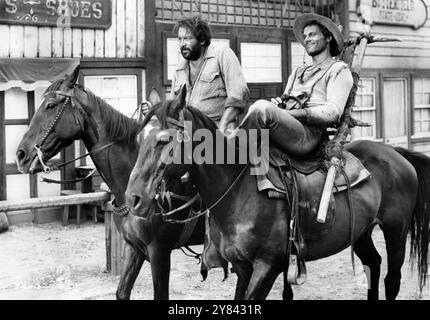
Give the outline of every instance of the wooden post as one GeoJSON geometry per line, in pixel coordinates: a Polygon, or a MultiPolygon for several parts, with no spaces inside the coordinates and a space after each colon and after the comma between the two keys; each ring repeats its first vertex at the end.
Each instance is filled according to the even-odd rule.
{"type": "Polygon", "coordinates": [[[6,214],[4,212],[0,212],[0,233],[5,231],[8,230],[9,226],[8,225],[8,220],[6,214]]]}

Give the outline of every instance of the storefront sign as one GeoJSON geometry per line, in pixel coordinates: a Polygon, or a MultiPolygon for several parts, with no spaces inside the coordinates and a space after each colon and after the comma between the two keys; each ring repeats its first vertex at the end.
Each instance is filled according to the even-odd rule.
{"type": "Polygon", "coordinates": [[[366,23],[371,25],[374,24],[383,24],[405,26],[410,26],[417,29],[423,26],[427,19],[428,13],[426,5],[423,0],[357,0],[357,12],[360,18],[366,23]]]}
{"type": "Polygon", "coordinates": [[[0,0],[0,24],[18,24],[27,25],[67,27],[74,27],[100,29],[106,29],[110,27],[112,18],[112,11],[111,0],[18,0],[0,0]]]}

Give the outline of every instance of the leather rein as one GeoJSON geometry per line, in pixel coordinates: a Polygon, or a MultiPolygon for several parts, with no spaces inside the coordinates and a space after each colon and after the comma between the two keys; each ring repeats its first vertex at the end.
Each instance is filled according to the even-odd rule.
{"type": "MultiPolygon", "coordinates": [[[[75,88],[73,88],[73,92],[69,93],[62,91],[50,91],[45,93],[44,97],[50,94],[56,94],[61,95],[66,97],[62,107],[61,107],[53,121],[49,126],[47,130],[39,143],[34,146],[38,158],[43,168],[43,172],[47,174],[53,171],[65,166],[78,160],[86,157],[111,147],[115,143],[112,142],[92,150],[84,155],[83,155],[72,160],[67,161],[55,166],[49,166],[44,162],[43,157],[42,145],[53,130],[57,122],[59,121],[67,106],[72,106],[76,105],[72,101],[75,88]]],[[[97,170],[96,168],[84,177],[76,179],[66,180],[55,180],[42,177],[43,182],[60,184],[73,183],[79,182],[87,179],[93,175],[97,170]]]]}
{"type": "MultiPolygon", "coordinates": [[[[166,191],[165,188],[166,183],[164,179],[161,179],[160,184],[156,187],[157,191],[154,197],[154,199],[161,211],[159,214],[163,217],[163,221],[174,224],[185,224],[197,219],[203,215],[207,214],[209,215],[211,210],[221,202],[230,192],[249,167],[248,163],[241,171],[232,183],[216,202],[214,202],[210,207],[203,211],[195,212],[191,208],[189,218],[183,220],[173,219],[169,217],[180,211],[192,206],[196,202],[201,201],[199,193],[192,197],[180,196],[170,191],[166,191]],[[187,201],[187,202],[178,208],[172,209],[171,200],[172,197],[187,201]],[[169,206],[169,211],[165,212],[163,205],[165,199],[167,199],[169,206]]],[[[189,137],[188,133],[181,130],[177,135],[178,142],[188,141],[189,137]]],[[[179,121],[170,117],[167,117],[167,122],[176,126],[183,130],[185,126],[179,121]]],[[[150,217],[141,217],[134,215],[139,219],[147,221],[150,217]]],[[[162,177],[164,174],[165,168],[161,175],[162,177]]],[[[181,115],[182,117],[182,110],[181,115]]]]}

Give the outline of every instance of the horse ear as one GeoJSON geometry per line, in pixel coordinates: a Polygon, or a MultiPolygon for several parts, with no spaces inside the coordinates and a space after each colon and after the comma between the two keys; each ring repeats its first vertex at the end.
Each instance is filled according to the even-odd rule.
{"type": "Polygon", "coordinates": [[[160,95],[159,95],[157,90],[154,88],[153,88],[150,93],[148,99],[152,106],[156,106],[155,105],[160,103],[161,101],[160,95]]]}
{"type": "Polygon", "coordinates": [[[78,65],[75,69],[72,74],[66,77],[65,82],[70,86],[72,86],[77,83],[79,76],[80,66],[78,65]]]}

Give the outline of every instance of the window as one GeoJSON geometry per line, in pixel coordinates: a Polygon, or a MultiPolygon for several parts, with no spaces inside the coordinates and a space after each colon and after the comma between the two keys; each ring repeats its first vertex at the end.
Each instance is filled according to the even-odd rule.
{"type": "Polygon", "coordinates": [[[414,130],[414,137],[426,136],[430,136],[430,78],[415,78],[413,83],[414,103],[413,110],[414,118],[414,122],[413,126],[414,130]]]}
{"type": "Polygon", "coordinates": [[[306,53],[305,48],[298,42],[291,42],[291,63],[292,71],[296,70],[299,67],[304,65],[304,64],[308,65],[312,65],[312,60],[310,56],[306,53]]]}
{"type": "Polygon", "coordinates": [[[282,46],[278,43],[247,43],[243,42],[241,45],[241,58],[242,68],[245,78],[248,83],[277,83],[282,82],[282,46]]]}
{"type": "Polygon", "coordinates": [[[355,104],[352,115],[355,118],[371,124],[373,125],[369,127],[356,127],[352,129],[352,139],[365,138],[376,138],[376,78],[361,78],[358,87],[355,100],[355,104]]]}
{"type": "MultiPolygon", "coordinates": [[[[129,117],[135,114],[138,103],[138,75],[120,75],[104,75],[84,76],[84,86],[92,91],[96,95],[100,97],[117,110],[129,117]]],[[[79,141],[75,141],[75,155],[83,155],[88,152],[84,146],[84,144],[79,141]]],[[[94,165],[90,156],[76,161],[75,165],[94,165]]]]}
{"type": "Polygon", "coordinates": [[[137,88],[137,75],[104,75],[102,76],[84,76],[85,87],[89,88],[94,94],[100,97],[116,109],[125,115],[131,117],[136,109],[138,103],[137,88]]]}
{"type": "MultiPolygon", "coordinates": [[[[61,185],[49,185],[45,183],[39,183],[40,177],[32,176],[28,174],[19,174],[15,162],[15,155],[18,145],[28,128],[31,118],[43,99],[43,94],[47,87],[38,87],[33,91],[24,91],[23,89],[15,87],[3,92],[4,100],[4,119],[1,119],[4,124],[4,141],[0,141],[1,147],[4,153],[3,157],[4,163],[0,165],[4,167],[1,174],[4,175],[1,179],[5,185],[6,192],[0,195],[7,200],[14,200],[51,195],[60,195],[61,185]]],[[[59,171],[53,171],[50,177],[59,178],[62,173],[59,171]]],[[[60,153],[54,158],[53,165],[60,159],[60,153]]]]}

